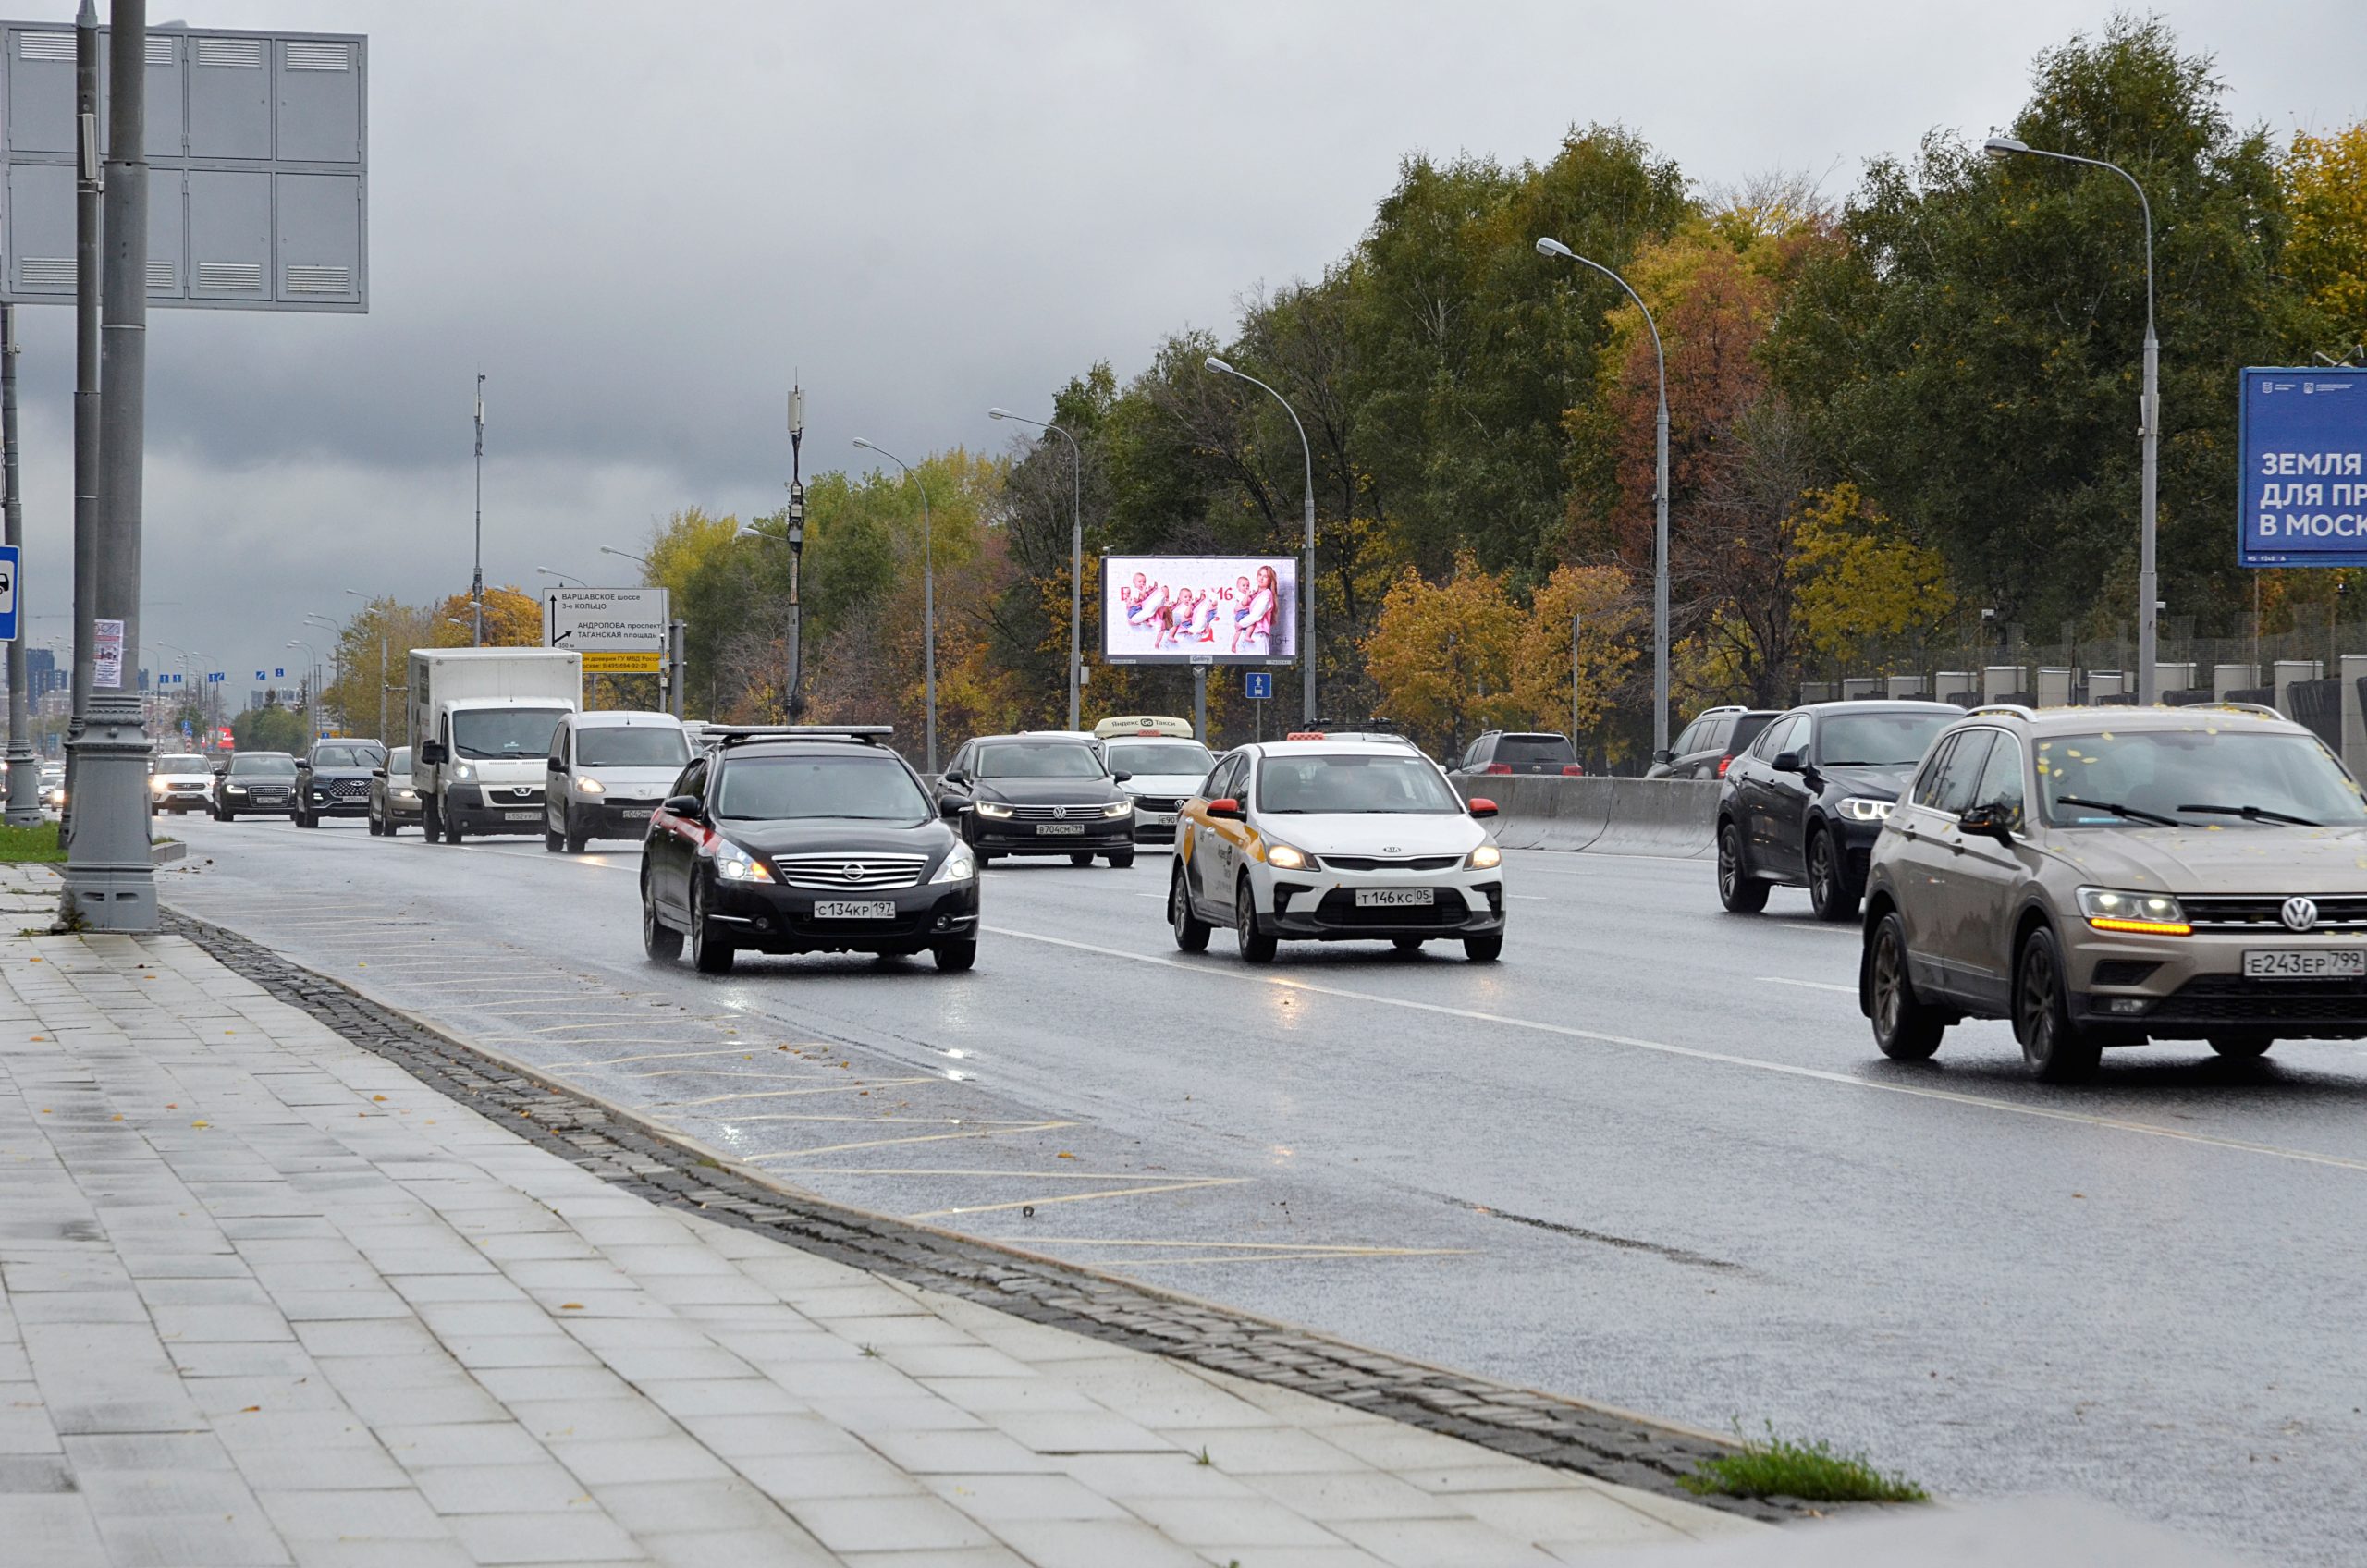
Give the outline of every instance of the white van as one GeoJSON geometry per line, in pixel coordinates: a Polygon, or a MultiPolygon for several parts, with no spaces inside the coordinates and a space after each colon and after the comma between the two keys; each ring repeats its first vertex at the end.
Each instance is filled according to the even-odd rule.
{"type": "Polygon", "coordinates": [[[682,722],[667,714],[648,711],[603,710],[568,714],[556,727],[548,753],[545,794],[545,847],[553,852],[581,853],[591,839],[643,839],[653,813],[690,760],[690,746],[682,722]]]}
{"type": "Polygon", "coordinates": [[[544,761],[556,724],[579,708],[582,690],[581,656],[570,650],[494,647],[412,650],[410,656],[410,734],[414,739],[412,778],[420,797],[427,839],[456,845],[469,833],[533,833],[546,816],[544,761]]]}

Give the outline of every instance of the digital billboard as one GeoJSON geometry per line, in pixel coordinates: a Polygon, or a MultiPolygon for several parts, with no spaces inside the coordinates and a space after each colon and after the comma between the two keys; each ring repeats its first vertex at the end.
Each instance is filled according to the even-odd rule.
{"type": "Polygon", "coordinates": [[[1112,664],[1256,664],[1290,662],[1296,656],[1298,561],[1290,556],[1106,556],[1101,561],[1101,637],[1103,660],[1112,664]]]}
{"type": "Polygon", "coordinates": [[[2367,369],[2340,367],[2288,369],[2249,368],[2242,371],[2238,436],[2240,484],[2239,562],[2246,567],[2345,567],[2367,564],[2367,369]]]}

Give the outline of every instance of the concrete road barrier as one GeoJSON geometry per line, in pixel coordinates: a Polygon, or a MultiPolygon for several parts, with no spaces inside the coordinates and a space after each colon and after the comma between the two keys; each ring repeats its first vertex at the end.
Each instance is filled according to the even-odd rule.
{"type": "Polygon", "coordinates": [[[1491,825],[1498,841],[1508,848],[1637,854],[1706,855],[1714,848],[1715,812],[1721,786],[1710,781],[1588,777],[1503,776],[1457,778],[1466,800],[1477,796],[1494,800],[1502,813],[1491,825]]]}

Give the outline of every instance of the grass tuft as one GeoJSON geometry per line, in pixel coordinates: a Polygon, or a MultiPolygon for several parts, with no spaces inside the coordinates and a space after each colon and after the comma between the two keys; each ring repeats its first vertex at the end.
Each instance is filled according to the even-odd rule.
{"type": "Polygon", "coordinates": [[[1796,1441],[1776,1436],[1771,1425],[1764,1441],[1739,1438],[1739,1452],[1701,1461],[1695,1475],[1678,1477],[1680,1485],[1698,1495],[1719,1494],[1751,1498],[1791,1497],[1809,1501],[1917,1502],[1928,1501],[1928,1494],[1912,1481],[1881,1473],[1861,1454],[1837,1454],[1825,1441],[1796,1441]]]}
{"type": "Polygon", "coordinates": [[[67,861],[67,852],[59,840],[58,823],[45,822],[37,826],[23,827],[0,826],[0,864],[57,864],[67,861]]]}

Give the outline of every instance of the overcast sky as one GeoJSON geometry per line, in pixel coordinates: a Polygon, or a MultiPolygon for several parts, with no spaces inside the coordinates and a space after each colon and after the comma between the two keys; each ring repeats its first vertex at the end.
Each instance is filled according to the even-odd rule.
{"type": "MultiPolygon", "coordinates": [[[[2106,0],[1634,5],[1261,0],[1255,4],[810,4],[801,0],[389,0],[381,4],[151,0],[151,17],[213,26],[356,31],[370,38],[370,313],[355,317],[162,311],[152,313],[145,636],[206,650],[241,694],[255,667],[281,663],[306,611],[347,615],[346,588],[416,600],[465,588],[471,569],[471,378],[487,373],[486,579],[539,587],[538,564],[608,583],[633,580],[599,545],[637,550],[656,519],[686,503],[748,514],[778,506],[789,465],[782,396],[793,372],[808,389],[807,471],[848,464],[855,434],[903,454],[1007,441],[987,405],[1042,414],[1055,387],[1098,358],[1132,375],[1167,330],[1230,326],[1247,290],[1317,272],[1355,242],[1407,151],[1542,160],[1572,122],[1625,122],[1711,187],[1775,166],[1809,170],[1844,194],[1869,156],[1908,150],[1935,125],[1981,134],[2019,107],[2035,52],[2109,18],[2106,0]]],[[[2163,5],[2186,44],[2216,54],[2239,120],[2324,129],[2367,116],[2367,35],[2356,0],[2163,5]]],[[[24,475],[33,640],[65,642],[70,537],[70,312],[24,308],[24,475]]],[[[68,21],[65,0],[10,15],[68,21]]]]}

